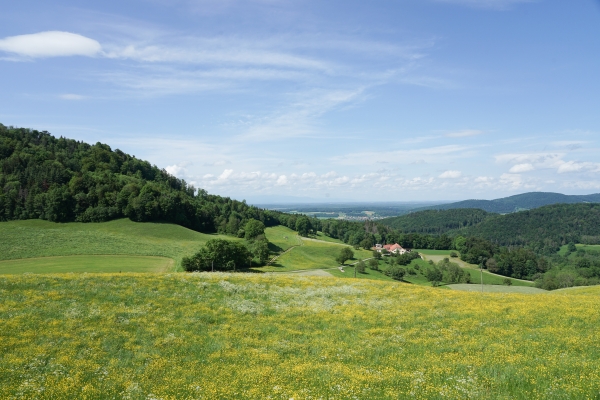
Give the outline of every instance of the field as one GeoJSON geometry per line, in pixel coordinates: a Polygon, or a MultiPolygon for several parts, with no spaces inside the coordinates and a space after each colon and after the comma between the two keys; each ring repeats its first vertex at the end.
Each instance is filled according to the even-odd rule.
{"type": "Polygon", "coordinates": [[[56,273],[79,272],[97,273],[126,272],[161,272],[172,271],[174,266],[174,262],[171,258],[160,257],[116,255],[118,256],[104,255],[73,256],[51,257],[21,259],[4,261],[0,261],[0,274],[41,273],[56,273]]]}
{"type": "MultiPolygon", "coordinates": [[[[138,223],[125,219],[101,223],[70,223],[62,224],[39,220],[0,222],[0,260],[7,260],[78,255],[120,255],[165,257],[174,260],[174,268],[178,267],[182,257],[195,253],[208,239],[218,237],[218,235],[209,235],[196,232],[177,225],[164,223],[138,223]]],[[[125,257],[120,264],[126,266],[129,262],[133,267],[122,271],[141,271],[138,267],[133,266],[131,258],[125,257]]],[[[87,262],[97,265],[103,259],[91,256],[87,262]]],[[[44,268],[46,261],[41,259],[39,268],[44,268]]],[[[30,260],[29,268],[38,261],[30,260]]],[[[8,273],[4,267],[2,273],[8,273]]],[[[63,268],[55,272],[63,272],[63,268]]],[[[93,269],[89,272],[99,271],[93,269]]]]}
{"type": "Polygon", "coordinates": [[[10,275],[0,276],[0,398],[79,399],[130,398],[141,399],[304,398],[414,398],[421,399],[466,398],[556,399],[597,398],[600,388],[600,345],[597,339],[597,328],[600,324],[600,287],[544,294],[483,294],[428,288],[393,282],[264,274],[122,274],[10,275]]]}
{"type": "MultiPolygon", "coordinates": [[[[264,272],[284,272],[307,269],[314,269],[333,268],[339,266],[335,259],[339,253],[342,246],[333,243],[316,241],[308,239],[301,239],[302,245],[294,248],[277,259],[272,265],[253,269],[264,272]]],[[[355,254],[355,260],[348,262],[350,263],[356,261],[361,258],[367,258],[372,256],[372,252],[363,250],[353,250],[355,254]]]]}

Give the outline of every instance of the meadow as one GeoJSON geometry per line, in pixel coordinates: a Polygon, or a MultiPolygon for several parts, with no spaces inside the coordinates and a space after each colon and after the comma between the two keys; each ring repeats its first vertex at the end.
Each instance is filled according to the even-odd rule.
{"type": "Polygon", "coordinates": [[[541,294],[469,293],[384,281],[289,276],[278,274],[236,274],[206,273],[142,274],[110,274],[0,275],[0,398],[77,399],[181,399],[264,398],[283,399],[410,398],[425,399],[458,398],[564,399],[597,398],[600,390],[600,344],[597,339],[597,328],[600,324],[600,287],[541,294]]]}
{"type": "MultiPolygon", "coordinates": [[[[97,266],[108,259],[95,257],[101,255],[126,255],[119,262],[123,271],[142,271],[131,258],[138,256],[166,257],[173,260],[172,269],[178,269],[182,257],[192,255],[209,239],[218,237],[236,240],[229,237],[204,234],[176,225],[167,223],[137,223],[125,218],[103,223],[54,223],[42,220],[13,221],[0,223],[0,261],[9,260],[38,258],[38,260],[27,260],[28,268],[42,268],[46,271],[53,272],[44,267],[48,262],[40,257],[90,256],[86,258],[62,259],[70,265],[82,260],[97,266]],[[39,267],[33,266],[37,262],[41,263],[39,267]]],[[[0,270],[5,272],[10,263],[1,263],[0,270]]],[[[89,272],[101,272],[97,269],[90,269],[89,272]]],[[[66,272],[63,268],[54,272],[66,272]]],[[[115,273],[120,270],[112,268],[115,273]]],[[[140,259],[140,264],[145,259],[140,259]]],[[[156,270],[153,266],[150,270],[156,270]]]]}

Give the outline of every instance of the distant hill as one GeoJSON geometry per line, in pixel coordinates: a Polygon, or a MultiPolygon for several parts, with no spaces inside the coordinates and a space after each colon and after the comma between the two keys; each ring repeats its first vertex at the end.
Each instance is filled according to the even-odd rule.
{"type": "Polygon", "coordinates": [[[432,210],[430,209],[442,210],[472,208],[477,208],[492,213],[497,213],[504,214],[541,207],[553,204],[600,203],[600,193],[587,195],[566,195],[558,193],[546,192],[530,192],[513,196],[492,200],[467,200],[458,202],[427,207],[424,207],[414,211],[432,210]]]}
{"type": "Polygon", "coordinates": [[[600,203],[584,203],[582,204],[555,204],[518,212],[501,215],[477,209],[426,210],[397,217],[383,219],[377,222],[405,233],[414,233],[438,235],[447,234],[451,236],[461,235],[466,237],[473,236],[489,240],[496,244],[504,246],[527,246],[538,252],[549,253],[557,251],[560,246],[570,242],[581,243],[600,243],[600,203]]]}
{"type": "Polygon", "coordinates": [[[386,218],[379,221],[382,224],[406,233],[442,234],[450,231],[459,230],[479,224],[488,218],[495,215],[480,209],[464,208],[459,209],[441,210],[427,210],[390,218],[386,218]]]}
{"type": "Polygon", "coordinates": [[[523,245],[528,246],[537,251],[546,252],[556,252],[560,246],[572,242],[579,243],[587,241],[597,241],[600,237],[600,204],[595,204],[558,204],[541,207],[531,210],[503,215],[493,215],[476,225],[467,228],[459,233],[465,236],[477,236],[491,241],[497,244],[506,246],[515,245],[519,246],[523,245]]]}

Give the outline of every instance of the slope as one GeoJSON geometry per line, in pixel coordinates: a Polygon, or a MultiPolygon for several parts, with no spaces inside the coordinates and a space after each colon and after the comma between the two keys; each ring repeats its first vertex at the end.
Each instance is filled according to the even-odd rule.
{"type": "Polygon", "coordinates": [[[383,219],[377,222],[405,233],[442,234],[452,230],[456,230],[476,225],[488,218],[495,215],[479,209],[467,208],[463,209],[437,210],[427,210],[396,217],[383,219]]]}

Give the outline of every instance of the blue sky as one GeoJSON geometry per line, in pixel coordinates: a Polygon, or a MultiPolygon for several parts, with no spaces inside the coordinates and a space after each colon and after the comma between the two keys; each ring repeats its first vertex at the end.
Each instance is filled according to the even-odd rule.
{"type": "Polygon", "coordinates": [[[103,142],[149,161],[209,192],[249,200],[282,199],[285,195],[319,200],[379,201],[448,200],[474,198],[496,198],[529,191],[552,191],[571,194],[600,193],[600,1],[590,0],[385,0],[377,1],[233,0],[23,1],[6,3],[0,16],[0,123],[29,127],[88,142],[103,142]]]}

